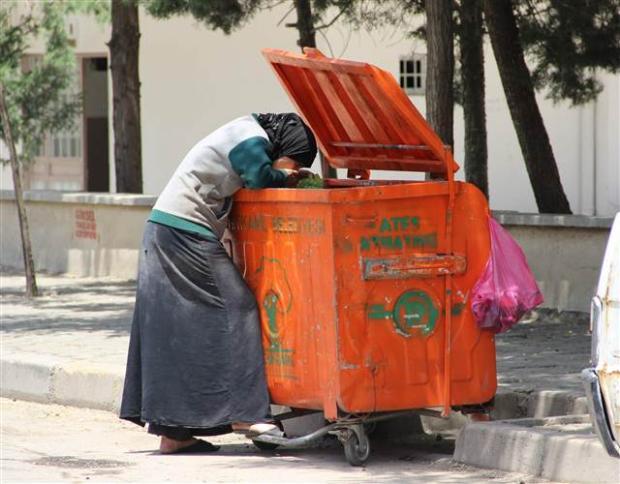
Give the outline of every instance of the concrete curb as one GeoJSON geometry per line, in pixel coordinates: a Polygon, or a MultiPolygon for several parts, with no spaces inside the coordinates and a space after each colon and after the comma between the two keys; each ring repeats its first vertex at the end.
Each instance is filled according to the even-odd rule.
{"type": "MultiPolygon", "coordinates": [[[[32,353],[21,353],[8,356],[3,355],[0,361],[0,396],[35,401],[106,410],[115,412],[119,410],[124,377],[124,369],[111,365],[68,362],[48,356],[42,356],[32,353]]],[[[498,393],[495,400],[495,407],[492,413],[493,420],[498,420],[528,417],[537,418],[588,413],[585,395],[579,393],[563,391],[547,391],[529,392],[514,392],[498,393]]],[[[461,429],[469,420],[459,413],[454,413],[449,420],[441,420],[430,417],[422,417],[424,429],[431,432],[461,429]]]]}
{"type": "Polygon", "coordinates": [[[117,412],[119,408],[124,376],[117,368],[104,365],[95,365],[76,363],[68,363],[49,357],[44,357],[34,354],[26,354],[7,358],[3,357],[0,361],[0,396],[47,403],[51,403],[104,410],[117,412]]]}
{"type": "Polygon", "coordinates": [[[519,391],[503,393],[498,393],[495,402],[495,408],[492,413],[493,420],[499,420],[530,417],[531,418],[540,418],[565,415],[584,414],[588,413],[587,402],[584,392],[580,392],[557,390],[542,390],[540,391],[519,391]]]}
{"type": "MultiPolygon", "coordinates": [[[[586,396],[582,393],[563,391],[548,391],[519,391],[500,393],[496,394],[494,407],[491,413],[492,421],[511,419],[532,418],[541,418],[566,415],[587,414],[588,410],[586,396]]],[[[423,416],[421,418],[424,431],[428,433],[455,432],[463,428],[470,420],[462,413],[454,413],[446,420],[441,420],[436,418],[423,416]]]]}
{"type": "Polygon", "coordinates": [[[591,431],[588,414],[560,417],[554,417],[543,419],[522,419],[518,420],[467,424],[461,431],[457,439],[454,457],[456,461],[476,466],[524,473],[557,481],[605,483],[610,482],[617,483],[620,470],[620,461],[608,456],[602,445],[591,431]]]}

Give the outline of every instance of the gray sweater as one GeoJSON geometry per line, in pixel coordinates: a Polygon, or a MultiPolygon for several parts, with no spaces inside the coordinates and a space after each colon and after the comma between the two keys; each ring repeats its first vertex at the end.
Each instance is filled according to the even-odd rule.
{"type": "Polygon", "coordinates": [[[187,154],[160,195],[154,207],[154,213],[158,213],[160,217],[151,220],[166,224],[165,217],[161,217],[161,213],[210,229],[218,238],[222,237],[232,205],[232,195],[242,187],[255,188],[278,187],[283,186],[286,176],[284,172],[274,169],[269,153],[271,147],[267,134],[251,114],[231,121],[210,134],[195,145],[187,154]]]}

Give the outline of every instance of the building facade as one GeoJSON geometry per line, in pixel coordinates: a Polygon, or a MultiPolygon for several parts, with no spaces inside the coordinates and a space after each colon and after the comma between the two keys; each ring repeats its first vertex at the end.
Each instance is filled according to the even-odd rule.
{"type": "MultiPolygon", "coordinates": [[[[291,111],[292,105],[260,53],[260,48],[269,47],[297,51],[297,32],[280,21],[288,10],[282,5],[258,15],[244,27],[228,36],[208,29],[190,17],[158,20],[141,11],[140,75],[141,79],[143,176],[145,193],[158,194],[186,152],[195,142],[228,120],[252,112],[291,111]]],[[[110,36],[110,26],[99,25],[92,17],[76,16],[67,19],[76,46],[77,64],[76,82],[84,97],[84,109],[75,131],[50,136],[36,164],[26,175],[26,186],[35,189],[114,191],[114,176],[111,81],[109,75],[107,42],[110,36]]],[[[566,103],[554,104],[539,93],[539,104],[552,144],[564,187],[574,213],[590,215],[612,215],[620,209],[620,76],[602,73],[598,76],[605,88],[596,101],[583,106],[571,107],[566,103]]],[[[490,203],[493,209],[537,212],[536,205],[491,50],[488,44],[485,48],[487,126],[488,130],[490,203]]],[[[319,48],[327,55],[372,63],[394,74],[422,114],[425,106],[425,45],[396,31],[355,32],[345,25],[336,25],[318,38],[319,48]]],[[[455,109],[455,160],[463,164],[463,111],[458,105],[455,109]]],[[[419,178],[416,174],[374,173],[376,177],[419,178]]],[[[10,170],[5,167],[2,172],[2,188],[11,188],[10,170]]],[[[36,57],[41,47],[33,44],[31,54],[36,57]]],[[[456,178],[465,176],[460,169],[456,178]]]]}

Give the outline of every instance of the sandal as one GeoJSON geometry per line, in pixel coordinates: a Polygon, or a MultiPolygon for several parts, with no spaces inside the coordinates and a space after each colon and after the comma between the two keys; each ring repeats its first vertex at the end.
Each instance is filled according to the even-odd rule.
{"type": "Polygon", "coordinates": [[[208,453],[214,452],[220,449],[220,446],[212,444],[209,442],[202,440],[198,440],[198,441],[188,446],[184,447],[172,452],[160,453],[163,455],[185,454],[208,453]]]}

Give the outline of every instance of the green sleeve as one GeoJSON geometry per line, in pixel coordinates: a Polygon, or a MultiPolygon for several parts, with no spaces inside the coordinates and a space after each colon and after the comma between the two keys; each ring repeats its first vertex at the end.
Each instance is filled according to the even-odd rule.
{"type": "Polygon", "coordinates": [[[272,167],[272,161],[267,153],[269,141],[262,137],[256,136],[243,141],[233,148],[228,155],[232,166],[236,173],[241,177],[244,182],[244,186],[251,188],[283,187],[286,179],[286,174],[272,167]]]}

